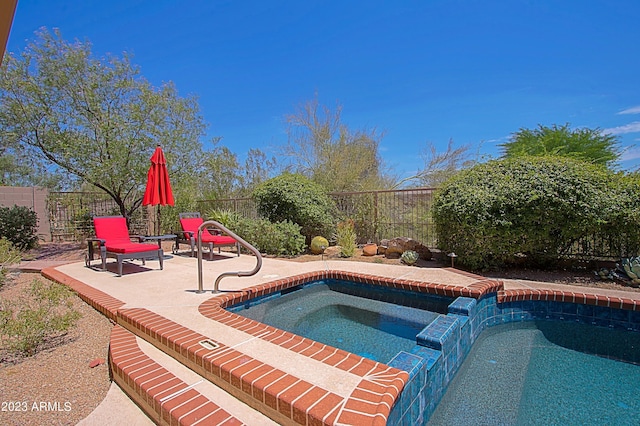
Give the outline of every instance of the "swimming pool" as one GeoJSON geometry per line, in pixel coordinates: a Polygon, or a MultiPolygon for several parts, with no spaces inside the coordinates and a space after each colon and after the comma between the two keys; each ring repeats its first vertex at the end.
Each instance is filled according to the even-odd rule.
{"type": "Polygon", "coordinates": [[[640,399],[637,392],[640,381],[640,334],[572,322],[550,321],[546,320],[498,325],[482,333],[429,420],[429,425],[455,424],[460,425],[490,424],[511,425],[591,424],[640,424],[640,399]]]}
{"type": "Polygon", "coordinates": [[[255,300],[230,309],[235,313],[325,344],[383,363],[389,363],[393,357],[401,351],[410,351],[416,344],[416,335],[442,313],[446,313],[452,298],[423,294],[395,289],[376,288],[342,280],[321,280],[294,287],[266,298],[255,300]]]}

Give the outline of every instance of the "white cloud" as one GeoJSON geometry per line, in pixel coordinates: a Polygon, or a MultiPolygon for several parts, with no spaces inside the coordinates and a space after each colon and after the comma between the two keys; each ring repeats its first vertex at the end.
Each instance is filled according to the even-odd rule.
{"type": "Polygon", "coordinates": [[[631,114],[640,114],[640,106],[636,106],[634,107],[628,108],[624,110],[617,113],[618,115],[631,114]]]}
{"type": "Polygon", "coordinates": [[[629,147],[623,151],[621,156],[620,159],[621,162],[635,160],[640,158],[640,148],[633,147],[629,147]]]}
{"type": "Polygon", "coordinates": [[[640,132],[640,121],[636,121],[631,123],[624,125],[611,128],[603,129],[602,133],[615,135],[622,134],[635,133],[640,132]]]}

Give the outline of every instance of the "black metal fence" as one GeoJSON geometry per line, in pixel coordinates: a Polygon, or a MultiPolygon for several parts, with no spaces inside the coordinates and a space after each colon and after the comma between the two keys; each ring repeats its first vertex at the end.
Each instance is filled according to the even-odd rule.
{"type": "MultiPolygon", "coordinates": [[[[401,236],[412,238],[428,246],[434,247],[436,243],[436,238],[430,212],[433,193],[434,189],[428,188],[420,189],[393,190],[335,193],[330,194],[335,201],[342,217],[354,220],[355,228],[359,243],[378,242],[383,239],[401,236]]],[[[199,209],[206,215],[206,211],[217,210],[229,210],[238,213],[244,217],[258,218],[255,202],[249,198],[234,199],[206,200],[197,202],[199,209]]]]}
{"type": "MultiPolygon", "coordinates": [[[[93,234],[92,216],[120,215],[119,209],[114,200],[105,193],[89,192],[50,192],[47,202],[52,241],[82,241],[88,236],[93,234]]],[[[130,229],[132,233],[143,235],[148,232],[148,219],[146,209],[139,209],[130,219],[130,229]]]]}
{"type": "MultiPolygon", "coordinates": [[[[383,239],[402,236],[412,238],[430,247],[437,247],[437,237],[431,214],[431,207],[435,190],[430,188],[340,193],[330,194],[336,202],[342,217],[354,220],[359,243],[379,242],[383,239]]],[[[73,240],[80,241],[92,232],[91,216],[119,214],[117,206],[111,198],[102,193],[70,192],[51,192],[48,203],[52,237],[57,240],[73,240]]],[[[567,257],[586,259],[616,259],[637,255],[640,244],[640,236],[605,230],[585,237],[578,241],[563,255],[567,257]]],[[[244,217],[257,218],[258,214],[255,202],[249,198],[205,200],[196,202],[198,211],[205,217],[213,210],[226,210],[236,212],[244,217]]],[[[149,231],[147,209],[141,208],[131,220],[131,232],[144,234],[149,231]]]]}

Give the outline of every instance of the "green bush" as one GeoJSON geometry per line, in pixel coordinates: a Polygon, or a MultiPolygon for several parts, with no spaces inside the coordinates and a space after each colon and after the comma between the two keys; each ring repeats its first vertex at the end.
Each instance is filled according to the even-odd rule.
{"type": "MultiPolygon", "coordinates": [[[[596,238],[603,241],[607,241],[609,252],[618,254],[621,258],[632,257],[640,255],[640,234],[637,230],[640,225],[640,174],[636,173],[629,174],[616,174],[611,184],[609,200],[610,206],[607,220],[603,221],[596,234],[596,238]]],[[[586,250],[590,247],[582,247],[586,250]]]]}
{"type": "Polygon", "coordinates": [[[38,228],[38,220],[36,212],[26,207],[13,205],[13,207],[0,207],[0,236],[9,240],[14,246],[20,250],[25,250],[33,248],[37,246],[38,240],[37,232],[38,228]]]}
{"type": "Polygon", "coordinates": [[[337,224],[335,238],[336,243],[340,248],[340,255],[347,258],[355,256],[357,236],[355,230],[354,220],[348,219],[337,224]]]}
{"type": "Polygon", "coordinates": [[[289,221],[284,221],[275,223],[265,219],[254,219],[235,217],[235,222],[230,223],[229,228],[234,230],[234,232],[250,244],[257,248],[261,253],[279,256],[295,256],[301,254],[306,249],[305,238],[300,232],[300,226],[289,221]]]}
{"type": "MultiPolygon", "coordinates": [[[[593,234],[616,215],[619,203],[620,176],[602,167],[566,158],[535,158],[531,157],[488,162],[460,172],[444,184],[435,196],[433,214],[439,247],[446,252],[455,252],[458,256],[458,263],[473,269],[484,269],[506,266],[514,262],[537,267],[550,266],[569,252],[572,246],[582,237],[593,234]]],[[[630,229],[638,229],[636,224],[630,229]]]]}
{"type": "Polygon", "coordinates": [[[30,288],[20,299],[9,301],[4,300],[0,306],[0,341],[4,349],[29,356],[34,354],[40,346],[48,339],[66,332],[75,324],[80,317],[80,313],[74,310],[70,298],[73,293],[65,286],[55,283],[44,284],[41,280],[35,279],[30,288]]]}
{"type": "Polygon", "coordinates": [[[257,210],[260,215],[275,223],[287,220],[300,225],[302,233],[306,238],[308,244],[314,235],[331,235],[337,215],[337,209],[335,203],[321,186],[298,174],[285,173],[260,184],[253,193],[253,197],[257,204],[257,210]]]}

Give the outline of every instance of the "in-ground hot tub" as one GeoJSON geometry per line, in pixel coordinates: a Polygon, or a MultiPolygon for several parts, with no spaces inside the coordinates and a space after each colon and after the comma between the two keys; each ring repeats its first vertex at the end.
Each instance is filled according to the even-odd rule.
{"type": "Polygon", "coordinates": [[[383,363],[388,363],[401,351],[410,351],[416,344],[416,336],[441,314],[445,314],[453,298],[382,287],[376,287],[343,280],[316,280],[227,308],[232,312],[328,345],[383,363]]]}

